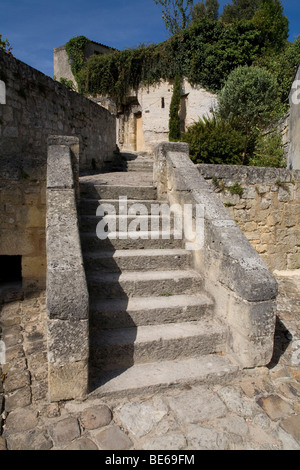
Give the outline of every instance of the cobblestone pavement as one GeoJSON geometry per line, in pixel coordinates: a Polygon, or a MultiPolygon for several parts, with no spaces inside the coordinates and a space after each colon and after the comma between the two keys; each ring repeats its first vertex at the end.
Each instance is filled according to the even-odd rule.
{"type": "Polygon", "coordinates": [[[204,385],[164,391],[147,397],[117,400],[98,399],[90,397],[84,402],[69,401],[55,404],[47,402],[47,372],[45,328],[45,294],[3,305],[1,310],[2,338],[6,346],[6,364],[2,366],[3,387],[0,391],[0,403],[2,415],[0,442],[0,450],[59,450],[200,450],[204,449],[217,450],[300,450],[300,289],[300,271],[277,273],[280,287],[274,354],[271,366],[245,371],[231,383],[208,387],[204,385]]]}

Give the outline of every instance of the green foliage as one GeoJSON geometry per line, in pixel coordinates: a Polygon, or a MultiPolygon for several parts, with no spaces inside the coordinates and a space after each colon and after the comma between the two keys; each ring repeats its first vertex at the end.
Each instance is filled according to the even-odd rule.
{"type": "Polygon", "coordinates": [[[191,14],[192,20],[192,22],[198,21],[204,18],[206,15],[205,3],[203,2],[206,0],[201,0],[201,1],[196,3],[193,7],[191,14]]]}
{"type": "Polygon", "coordinates": [[[192,21],[194,22],[200,20],[204,17],[205,17],[210,20],[217,20],[219,15],[219,4],[218,0],[201,0],[201,2],[196,3],[193,7],[191,15],[192,17],[192,21]]]}
{"type": "Polygon", "coordinates": [[[186,28],[190,22],[191,12],[193,0],[154,0],[155,4],[162,6],[162,17],[166,27],[167,31],[172,35],[177,33],[186,28]]]}
{"type": "MultiPolygon", "coordinates": [[[[265,127],[276,114],[275,112],[278,107],[278,91],[276,81],[268,71],[256,67],[241,67],[232,72],[219,96],[219,107],[213,118],[204,118],[194,125],[183,135],[181,140],[189,144],[191,159],[197,163],[246,164],[260,166],[281,167],[285,166],[284,151],[280,134],[271,129],[267,134],[264,130],[265,127]]],[[[235,184],[227,189],[233,194],[242,194],[239,186],[235,184]]]]}
{"type": "Polygon", "coordinates": [[[60,78],[60,83],[64,85],[71,90],[74,90],[74,85],[72,80],[69,80],[63,77],[60,78]]]}
{"type": "Polygon", "coordinates": [[[98,94],[115,98],[119,103],[123,102],[127,93],[131,88],[136,89],[140,83],[147,85],[155,84],[161,79],[173,80],[176,75],[186,76],[191,84],[197,84],[211,91],[215,92],[221,89],[231,71],[240,65],[249,65],[259,58],[261,49],[259,41],[260,35],[251,22],[239,22],[229,25],[225,25],[219,21],[212,21],[205,18],[193,23],[191,27],[171,37],[165,42],[155,45],[144,46],[91,57],[85,64],[76,77],[79,88],[83,92],[94,95],[98,94]]]}
{"type": "Polygon", "coordinates": [[[180,130],[180,119],[179,114],[181,95],[181,79],[179,75],[177,75],[174,80],[173,91],[170,107],[169,116],[169,141],[179,141],[181,133],[180,130]]]}
{"type": "Polygon", "coordinates": [[[83,67],[85,61],[84,58],[84,52],[86,47],[90,41],[84,36],[76,36],[78,37],[71,38],[68,42],[65,47],[68,55],[71,67],[72,72],[76,80],[80,71],[83,67]]]}
{"type": "Polygon", "coordinates": [[[236,182],[231,186],[226,187],[226,188],[232,195],[236,194],[240,196],[241,197],[243,193],[243,189],[238,182],[236,182]]]}
{"type": "Polygon", "coordinates": [[[0,50],[1,50],[7,53],[11,53],[12,49],[12,48],[7,38],[6,39],[2,38],[2,36],[0,33],[0,50]]]}
{"type": "Polygon", "coordinates": [[[189,143],[189,146],[191,159],[196,163],[225,164],[241,164],[244,145],[244,136],[242,132],[234,128],[230,122],[219,119],[214,116],[213,118],[204,117],[189,128],[187,132],[182,135],[181,141],[189,143]]]}
{"type": "Polygon", "coordinates": [[[287,18],[283,13],[283,7],[280,0],[260,0],[259,8],[256,11],[252,19],[254,25],[260,32],[261,38],[261,42],[263,45],[265,51],[271,50],[277,52],[281,51],[285,46],[288,37],[289,27],[289,22],[287,18]]]}
{"type": "Polygon", "coordinates": [[[231,23],[242,20],[251,20],[253,17],[255,12],[258,8],[261,0],[233,0],[231,4],[228,3],[224,6],[221,18],[224,23],[231,23]]]}
{"type": "Polygon", "coordinates": [[[300,36],[295,39],[294,43],[286,42],[285,48],[280,53],[276,52],[264,55],[256,60],[255,63],[258,67],[264,68],[271,72],[273,76],[276,80],[280,95],[280,99],[282,104],[282,114],[288,111],[289,103],[289,92],[300,62],[300,36]]]}
{"type": "Polygon", "coordinates": [[[268,167],[285,167],[286,163],[284,155],[284,147],[283,147],[281,135],[275,131],[271,131],[270,133],[266,134],[262,133],[258,136],[253,154],[249,159],[249,165],[255,166],[268,167]]]}
{"type": "Polygon", "coordinates": [[[245,135],[245,143],[243,155],[243,162],[245,162],[246,154],[249,141],[256,133],[279,115],[280,105],[279,92],[276,81],[270,72],[255,66],[249,67],[245,66],[236,69],[230,74],[224,87],[219,94],[218,99],[218,112],[221,118],[225,120],[234,120],[245,135]]]}

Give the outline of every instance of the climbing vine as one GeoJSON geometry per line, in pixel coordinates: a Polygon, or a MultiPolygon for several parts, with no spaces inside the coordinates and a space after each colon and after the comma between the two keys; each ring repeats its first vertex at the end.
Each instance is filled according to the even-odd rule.
{"type": "Polygon", "coordinates": [[[87,45],[89,44],[90,40],[84,36],[78,36],[69,40],[65,47],[70,62],[71,70],[77,82],[78,82],[78,75],[80,71],[84,65],[84,52],[87,45]]]}
{"type": "Polygon", "coordinates": [[[138,86],[141,82],[146,85],[157,83],[161,79],[173,80],[178,75],[187,77],[191,84],[198,84],[213,92],[222,88],[230,72],[239,65],[250,64],[260,55],[259,33],[251,22],[244,22],[237,24],[225,25],[218,21],[214,21],[205,18],[195,23],[191,27],[171,36],[168,40],[158,44],[142,45],[134,49],[128,49],[101,55],[93,56],[85,62],[80,70],[80,60],[73,65],[77,74],[76,79],[82,92],[88,94],[97,94],[114,97],[118,102],[122,102],[129,90],[138,86]]]}
{"type": "Polygon", "coordinates": [[[212,20],[204,17],[194,22],[189,27],[178,32],[165,41],[159,44],[141,45],[135,48],[129,48],[122,51],[113,51],[107,54],[94,55],[87,60],[84,59],[84,50],[89,40],[83,36],[79,36],[72,39],[67,43],[66,48],[70,59],[72,71],[76,79],[79,91],[83,94],[109,96],[115,99],[118,104],[123,104],[131,89],[137,89],[140,84],[146,85],[152,85],[162,80],[174,80],[176,75],[187,78],[190,84],[199,85],[211,92],[218,92],[225,84],[228,77],[233,70],[240,66],[258,65],[270,70],[273,74],[281,87],[282,102],[287,104],[289,90],[300,59],[300,42],[298,38],[294,44],[287,41],[280,52],[269,46],[265,47],[265,37],[262,30],[263,26],[253,20],[242,20],[227,24],[219,20],[212,20]]]}

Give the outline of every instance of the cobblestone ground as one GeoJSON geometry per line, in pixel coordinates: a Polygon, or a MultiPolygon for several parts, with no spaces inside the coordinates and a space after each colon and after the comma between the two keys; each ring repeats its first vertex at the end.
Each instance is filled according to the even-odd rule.
{"type": "Polygon", "coordinates": [[[1,421],[0,450],[46,450],[50,449],[81,450],[235,450],[300,450],[300,289],[300,271],[292,276],[278,274],[280,289],[274,355],[272,362],[269,367],[246,371],[231,383],[209,387],[204,385],[166,391],[146,397],[136,397],[130,400],[101,400],[90,397],[84,402],[71,401],[53,404],[47,402],[47,373],[45,327],[45,295],[3,305],[1,313],[2,339],[6,346],[6,362],[1,371],[3,386],[0,390],[1,421]]]}

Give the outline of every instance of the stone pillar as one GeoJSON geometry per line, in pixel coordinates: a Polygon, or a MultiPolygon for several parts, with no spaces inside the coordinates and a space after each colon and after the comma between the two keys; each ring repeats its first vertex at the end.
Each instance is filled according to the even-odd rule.
{"type": "Polygon", "coordinates": [[[48,331],[49,395],[50,401],[84,398],[88,391],[89,329],[88,325],[89,299],[81,249],[78,224],[76,195],[79,196],[77,183],[78,177],[78,139],[52,137],[48,141],[47,182],[47,215],[46,236],[47,258],[47,284],[46,295],[48,331]]]}

